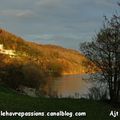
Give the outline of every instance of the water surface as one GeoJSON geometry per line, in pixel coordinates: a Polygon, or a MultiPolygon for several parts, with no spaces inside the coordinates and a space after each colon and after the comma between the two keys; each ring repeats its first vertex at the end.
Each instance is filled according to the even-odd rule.
{"type": "Polygon", "coordinates": [[[61,77],[51,80],[50,79],[47,85],[48,93],[48,94],[52,96],[58,95],[56,96],[61,97],[72,97],[76,98],[85,97],[85,96],[88,92],[88,90],[91,86],[90,82],[89,82],[83,79],[87,78],[86,77],[86,75],[66,75],[61,77]]]}

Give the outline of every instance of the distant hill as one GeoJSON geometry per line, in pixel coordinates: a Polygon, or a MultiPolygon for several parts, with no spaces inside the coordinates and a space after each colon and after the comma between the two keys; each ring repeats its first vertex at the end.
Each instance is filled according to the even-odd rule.
{"type": "Polygon", "coordinates": [[[12,59],[16,59],[21,62],[26,63],[32,61],[30,62],[38,64],[43,68],[47,70],[45,71],[53,72],[57,69],[61,69],[61,73],[64,74],[83,74],[87,72],[88,71],[84,65],[83,67],[83,61],[87,59],[81,54],[77,51],[75,50],[69,49],[54,45],[44,45],[31,42],[26,41],[24,40],[20,37],[18,37],[15,35],[2,29],[0,29],[0,44],[3,45],[4,49],[9,50],[14,50],[16,55],[15,58],[10,58],[12,59]]]}

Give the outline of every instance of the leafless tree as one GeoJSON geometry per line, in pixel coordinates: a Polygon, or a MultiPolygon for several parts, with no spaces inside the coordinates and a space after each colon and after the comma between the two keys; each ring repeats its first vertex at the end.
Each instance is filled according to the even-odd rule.
{"type": "Polygon", "coordinates": [[[103,25],[103,26],[97,34],[96,34],[91,42],[85,42],[80,45],[80,49],[82,52],[88,59],[89,60],[96,65],[97,68],[99,68],[99,72],[97,72],[97,80],[101,80],[106,83],[107,83],[109,92],[110,100],[113,102],[118,102],[120,99],[120,15],[117,14],[119,13],[115,13],[109,20],[106,16],[103,25]]]}

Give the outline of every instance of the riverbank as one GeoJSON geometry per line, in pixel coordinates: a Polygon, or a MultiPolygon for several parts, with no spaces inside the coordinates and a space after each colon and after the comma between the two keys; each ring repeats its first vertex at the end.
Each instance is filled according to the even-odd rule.
{"type": "MultiPolygon", "coordinates": [[[[113,117],[109,117],[109,114],[111,110],[120,111],[120,109],[116,108],[115,107],[110,105],[110,104],[98,101],[95,101],[83,99],[72,99],[68,98],[64,99],[50,98],[43,98],[41,97],[37,98],[33,98],[28,96],[22,95],[8,88],[7,88],[0,86],[0,111],[7,111],[30,112],[30,111],[33,112],[33,111],[40,112],[40,111],[45,113],[45,114],[49,111],[60,112],[58,111],[63,111],[72,112],[73,114],[76,112],[86,112],[86,116],[82,117],[74,117],[76,116],[68,117],[45,117],[47,116],[41,117],[23,117],[22,120],[64,120],[83,120],[114,120],[114,118],[113,117]]],[[[3,120],[21,120],[21,118],[19,117],[1,117],[0,119],[3,120]]],[[[116,119],[120,119],[120,116],[116,118],[116,119]]]]}
{"type": "Polygon", "coordinates": [[[91,74],[95,74],[96,72],[97,71],[92,72],[94,71],[88,73],[86,72],[63,72],[62,75],[67,75],[65,76],[70,75],[84,75],[91,74]]]}

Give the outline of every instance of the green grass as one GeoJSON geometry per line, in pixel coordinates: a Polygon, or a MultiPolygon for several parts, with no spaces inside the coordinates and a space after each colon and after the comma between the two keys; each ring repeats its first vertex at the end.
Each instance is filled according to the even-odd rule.
{"type": "Polygon", "coordinates": [[[109,117],[109,114],[111,110],[118,110],[120,114],[120,108],[115,108],[115,107],[103,102],[97,101],[88,100],[82,99],[65,99],[45,98],[34,98],[27,96],[18,94],[18,93],[10,89],[0,86],[0,111],[38,111],[48,112],[49,111],[72,111],[73,113],[77,111],[84,111],[88,114],[87,115],[86,117],[71,117],[73,118],[65,117],[22,117],[24,118],[16,117],[5,117],[7,118],[0,117],[0,120],[113,120],[120,119],[120,115],[116,118],[109,117]]]}

